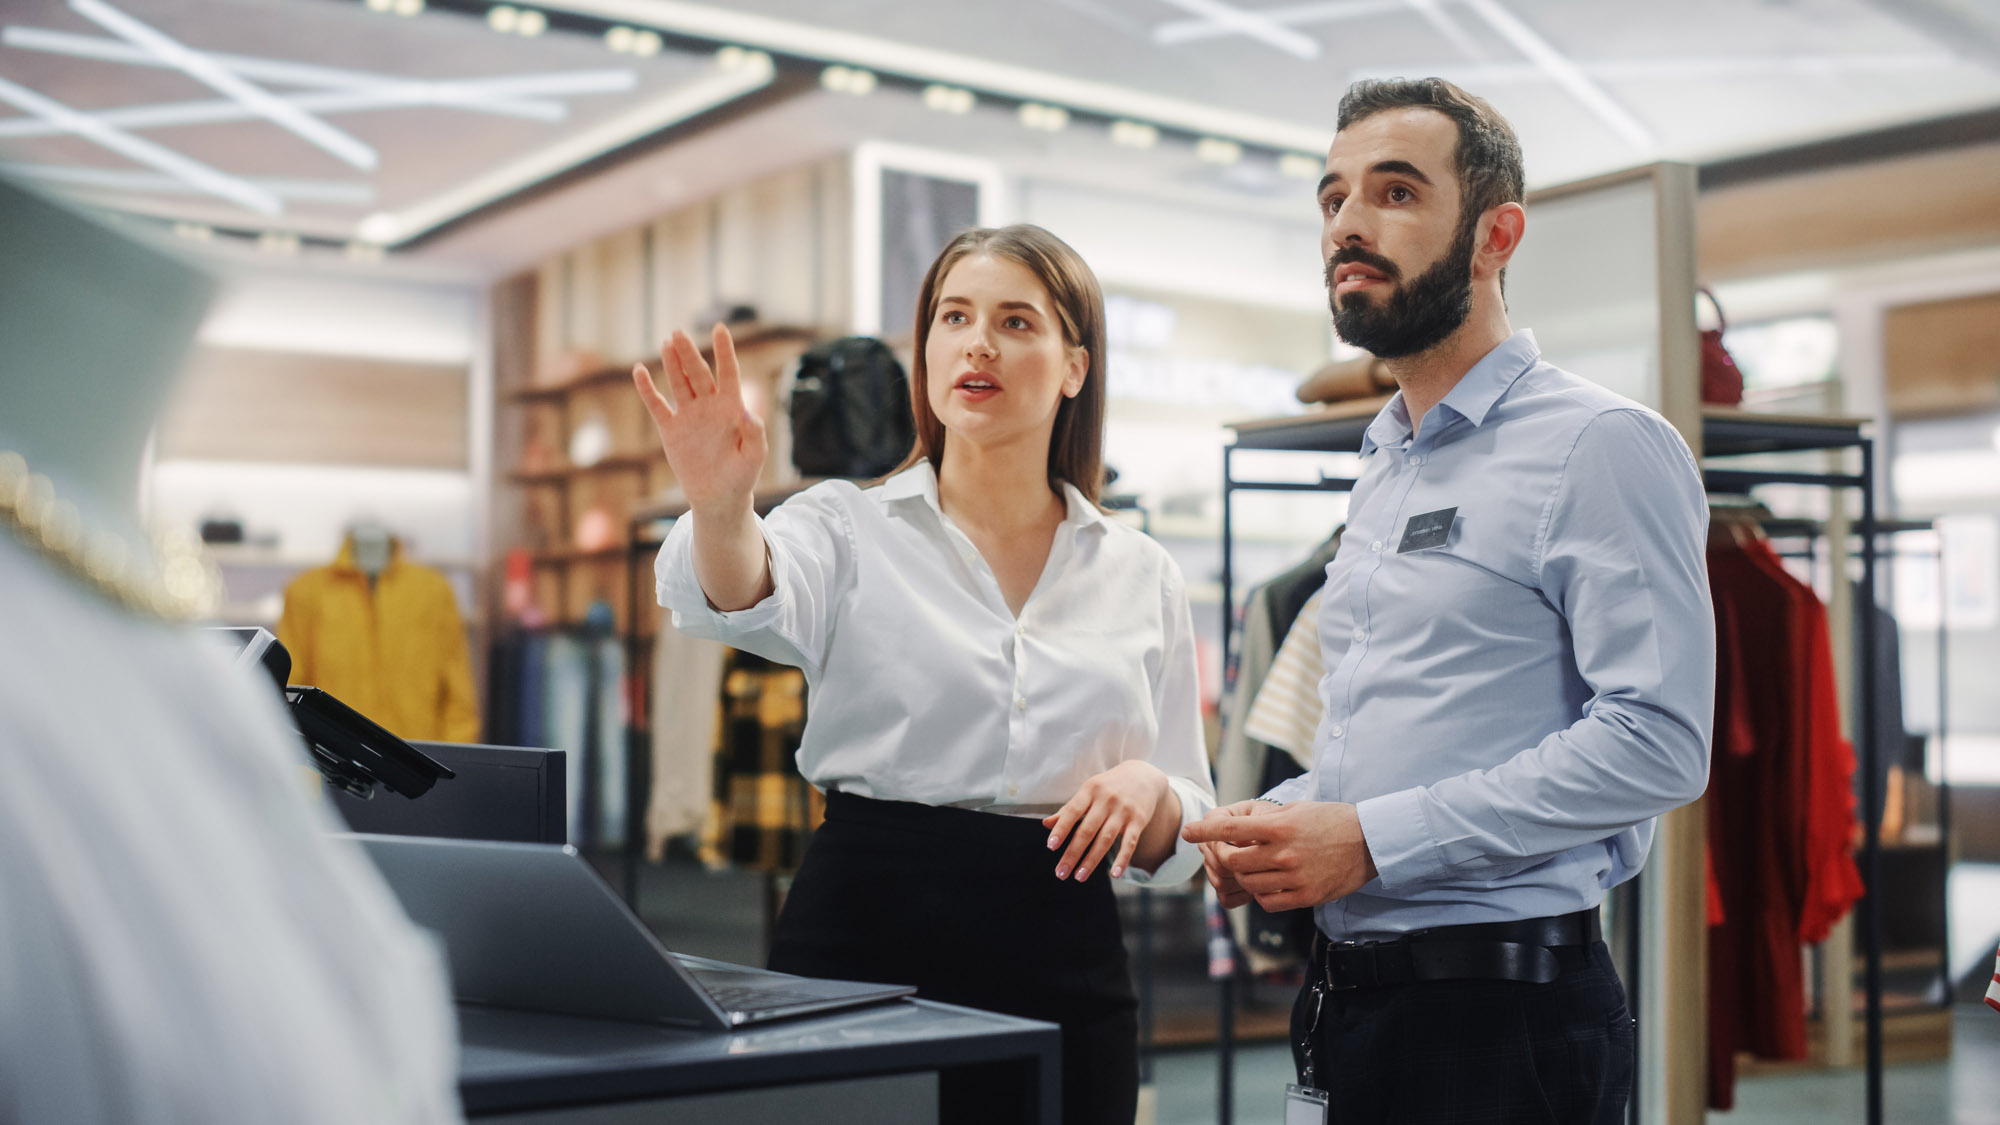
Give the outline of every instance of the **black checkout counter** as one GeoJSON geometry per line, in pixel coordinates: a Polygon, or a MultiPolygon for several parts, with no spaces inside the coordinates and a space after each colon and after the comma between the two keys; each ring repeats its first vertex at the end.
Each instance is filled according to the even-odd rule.
{"type": "Polygon", "coordinates": [[[1018,1120],[1029,1125],[1054,1125],[1059,1119],[1059,1033],[1055,1025],[908,998],[823,1016],[794,1019],[730,1032],[687,1030],[463,1006],[459,1010],[461,1100],[468,1117],[527,1125],[623,1125],[636,1122],[823,1123],[921,1123],[937,1121],[937,1073],[970,1066],[1006,1074],[1019,1094],[1018,1120]]]}

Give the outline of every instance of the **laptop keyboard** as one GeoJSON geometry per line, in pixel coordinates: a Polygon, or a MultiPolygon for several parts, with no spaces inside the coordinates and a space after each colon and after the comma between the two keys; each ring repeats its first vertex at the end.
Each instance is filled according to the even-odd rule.
{"type": "Polygon", "coordinates": [[[712,999],[727,1011],[754,1011],[827,1000],[827,996],[822,992],[753,986],[736,986],[706,987],[712,999]]]}

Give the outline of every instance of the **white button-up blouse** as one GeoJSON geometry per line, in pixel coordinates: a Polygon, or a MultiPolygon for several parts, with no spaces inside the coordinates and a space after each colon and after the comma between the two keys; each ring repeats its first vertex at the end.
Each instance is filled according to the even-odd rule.
{"type": "MultiPolygon", "coordinates": [[[[992,571],[967,536],[941,511],[933,467],[922,463],[869,490],[832,480],[803,491],[760,520],[776,589],[764,602],[734,613],[713,610],[698,583],[692,559],[692,517],[677,521],[656,560],[657,596],[680,628],[804,670],[810,711],[798,756],[801,773],[817,787],[876,798],[1041,817],[1056,811],[1090,777],[1129,759],[1147,759],[1166,773],[1188,823],[1203,817],[1216,803],[1200,723],[1194,639],[1183,579],[1167,551],[1139,531],[1109,519],[1072,487],[1043,574],[1017,617],[1008,609],[992,571]]],[[[1199,867],[1199,850],[1183,842],[1155,873],[1128,867],[1127,880],[1184,881],[1199,867]]]]}

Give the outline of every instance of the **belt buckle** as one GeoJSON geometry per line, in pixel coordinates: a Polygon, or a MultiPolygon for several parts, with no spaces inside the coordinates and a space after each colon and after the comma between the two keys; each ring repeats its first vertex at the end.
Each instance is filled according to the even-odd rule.
{"type": "Polygon", "coordinates": [[[1358,942],[1352,940],[1330,943],[1324,976],[1328,991],[1344,991],[1373,986],[1380,982],[1380,970],[1377,949],[1379,942],[1358,942]]]}

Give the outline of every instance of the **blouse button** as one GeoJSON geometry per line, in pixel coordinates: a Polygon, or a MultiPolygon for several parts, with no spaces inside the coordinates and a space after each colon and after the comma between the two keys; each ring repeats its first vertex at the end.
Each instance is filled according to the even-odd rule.
{"type": "Polygon", "coordinates": [[[1017,696],[1015,702],[1015,706],[1018,711],[1025,711],[1029,703],[1024,696],[1017,696]]]}

